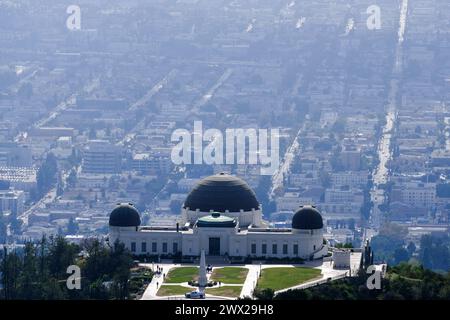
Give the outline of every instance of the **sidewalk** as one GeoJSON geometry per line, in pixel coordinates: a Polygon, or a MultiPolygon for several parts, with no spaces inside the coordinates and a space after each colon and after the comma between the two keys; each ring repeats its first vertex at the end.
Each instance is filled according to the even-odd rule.
{"type": "Polygon", "coordinates": [[[260,266],[258,265],[246,265],[243,267],[248,268],[249,271],[246,279],[243,285],[243,288],[240,295],[241,298],[246,297],[252,297],[253,295],[253,291],[257,283],[259,274],[259,270],[260,266]]]}
{"type": "MultiPolygon", "coordinates": [[[[180,265],[175,264],[160,264],[154,263],[153,265],[156,270],[157,265],[158,265],[163,268],[162,272],[159,276],[155,274],[152,280],[148,286],[147,287],[143,295],[142,296],[141,300],[151,300],[157,298],[156,294],[163,282],[163,275],[161,274],[168,274],[169,270],[180,265]]],[[[152,264],[146,263],[145,264],[141,264],[139,265],[144,266],[150,269],[152,268],[152,264]]]]}

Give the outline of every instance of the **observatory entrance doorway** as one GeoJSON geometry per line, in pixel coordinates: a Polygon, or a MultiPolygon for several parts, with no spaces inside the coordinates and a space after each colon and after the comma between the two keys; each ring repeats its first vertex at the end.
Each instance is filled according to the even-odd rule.
{"type": "Polygon", "coordinates": [[[220,255],[220,238],[218,237],[210,237],[209,240],[209,255],[220,255]]]}

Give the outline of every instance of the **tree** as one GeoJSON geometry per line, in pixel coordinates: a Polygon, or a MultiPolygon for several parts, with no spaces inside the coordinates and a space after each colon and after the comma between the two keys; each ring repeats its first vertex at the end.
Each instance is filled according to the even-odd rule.
{"type": "Polygon", "coordinates": [[[335,150],[332,155],[330,159],[330,163],[332,167],[333,171],[340,172],[338,171],[343,171],[344,167],[341,159],[340,152],[339,150],[335,150]]]}
{"type": "Polygon", "coordinates": [[[440,237],[429,235],[423,235],[420,242],[419,260],[424,266],[426,268],[433,270],[437,270],[448,271],[450,268],[450,239],[448,236],[440,237]]]}
{"type": "Polygon", "coordinates": [[[79,230],[79,226],[78,225],[72,217],[69,220],[69,222],[67,228],[67,234],[72,235],[77,234],[79,230]]]}
{"type": "Polygon", "coordinates": [[[172,214],[180,214],[178,213],[182,210],[181,209],[183,202],[179,200],[172,200],[170,204],[170,209],[172,214]]]}
{"type": "Polygon", "coordinates": [[[411,256],[415,253],[416,249],[416,245],[412,242],[409,242],[408,247],[407,245],[407,250],[410,256],[411,256]]]}
{"type": "Polygon", "coordinates": [[[69,187],[75,187],[77,180],[77,175],[75,170],[73,169],[72,169],[69,174],[69,175],[66,180],[69,187]]]}
{"type": "Polygon", "coordinates": [[[0,269],[2,275],[3,293],[4,299],[17,299],[19,296],[19,287],[18,280],[20,276],[21,262],[19,255],[15,251],[8,253],[5,248],[4,251],[5,253],[3,259],[0,269]]]}
{"type": "Polygon", "coordinates": [[[399,264],[399,263],[408,261],[410,257],[410,256],[408,252],[405,248],[397,248],[394,253],[394,258],[395,264],[399,264]]]}
{"type": "Polygon", "coordinates": [[[99,278],[91,283],[90,285],[89,283],[89,294],[90,298],[95,299],[99,299],[103,300],[111,298],[110,297],[110,295],[108,291],[107,286],[104,285],[103,280],[99,278]]]}
{"type": "Polygon", "coordinates": [[[88,133],[89,140],[93,140],[97,138],[97,133],[95,127],[91,127],[89,130],[89,135],[88,133]]]}
{"type": "Polygon", "coordinates": [[[333,143],[329,140],[323,140],[315,143],[313,147],[315,151],[331,151],[333,147],[333,143]]]}
{"type": "Polygon", "coordinates": [[[254,292],[253,294],[256,299],[261,300],[273,300],[275,293],[273,289],[269,288],[262,288],[264,289],[259,288],[255,288],[254,292]]]}
{"type": "Polygon", "coordinates": [[[351,230],[355,230],[355,226],[356,222],[355,224],[355,219],[351,218],[350,220],[349,218],[348,224],[348,228],[351,230]]]}
{"type": "Polygon", "coordinates": [[[371,241],[371,245],[373,249],[375,256],[375,261],[384,261],[390,264],[396,264],[394,256],[395,251],[399,248],[403,248],[405,244],[404,241],[406,234],[406,228],[399,226],[395,224],[384,224],[381,228],[379,234],[373,237],[371,241]]]}
{"type": "Polygon", "coordinates": [[[130,277],[130,269],[133,265],[133,261],[131,257],[128,253],[123,243],[116,242],[114,245],[114,249],[111,254],[111,265],[114,267],[112,276],[114,285],[114,294],[115,298],[119,299],[123,299],[127,298],[129,294],[128,281],[130,277]]]}
{"type": "Polygon", "coordinates": [[[14,251],[6,252],[0,264],[0,271],[3,275],[0,279],[2,285],[0,290],[1,298],[6,299],[105,299],[113,298],[118,299],[129,299],[129,282],[131,275],[130,269],[133,264],[132,257],[123,244],[117,242],[114,246],[114,250],[106,246],[97,239],[84,245],[84,248],[87,252],[87,257],[80,257],[81,247],[67,242],[62,236],[48,238],[43,237],[39,243],[26,243],[23,254],[18,254],[14,251]],[[78,265],[81,269],[82,279],[82,290],[69,290],[66,286],[67,275],[66,270],[69,265],[78,265]]]}
{"type": "Polygon", "coordinates": [[[319,176],[321,183],[322,187],[326,188],[330,188],[332,183],[332,180],[330,175],[329,172],[324,171],[320,171],[319,176]]]}
{"type": "Polygon", "coordinates": [[[31,243],[29,242],[25,244],[23,263],[23,270],[22,274],[20,278],[20,287],[21,295],[23,298],[28,300],[37,298],[39,293],[39,286],[37,281],[38,277],[38,265],[39,263],[37,255],[37,248],[31,243]]]}
{"type": "Polygon", "coordinates": [[[353,244],[351,243],[339,243],[334,247],[339,248],[344,248],[349,249],[353,248],[353,244]]]}
{"type": "Polygon", "coordinates": [[[17,95],[18,94],[19,97],[26,99],[30,99],[33,94],[33,88],[31,83],[28,82],[24,84],[19,88],[17,95]]]}
{"type": "Polygon", "coordinates": [[[16,234],[20,235],[22,232],[21,228],[22,228],[23,221],[20,219],[18,219],[16,214],[14,214],[10,216],[10,228],[13,233],[16,234]]]}
{"type": "Polygon", "coordinates": [[[344,118],[340,118],[333,124],[332,131],[332,132],[341,133],[343,133],[345,130],[346,124],[346,120],[344,118]]]}
{"type": "Polygon", "coordinates": [[[51,278],[44,282],[42,286],[42,290],[40,298],[42,300],[62,300],[67,298],[67,290],[64,290],[59,280],[54,278],[51,278]]]}
{"type": "Polygon", "coordinates": [[[2,213],[0,213],[0,243],[6,243],[7,241],[7,225],[2,213]]]}
{"type": "Polygon", "coordinates": [[[37,182],[38,196],[41,197],[47,192],[49,191],[51,187],[55,185],[56,181],[56,175],[58,167],[57,166],[57,162],[56,158],[53,153],[49,153],[46,158],[42,165],[39,169],[37,175],[37,182]]]}
{"type": "Polygon", "coordinates": [[[257,187],[255,189],[255,193],[257,197],[263,208],[265,208],[264,213],[264,214],[268,216],[272,213],[276,211],[276,206],[275,201],[271,201],[268,194],[270,190],[271,186],[271,177],[266,175],[261,177],[257,187]]]}
{"type": "Polygon", "coordinates": [[[91,243],[85,244],[85,249],[87,252],[87,257],[84,262],[84,276],[86,276],[89,281],[93,282],[104,274],[110,274],[111,270],[111,264],[109,263],[108,256],[109,256],[108,249],[101,245],[100,240],[96,239],[91,243]]]}
{"type": "Polygon", "coordinates": [[[63,237],[58,235],[58,236],[50,238],[50,242],[48,256],[48,263],[50,274],[57,279],[66,278],[66,271],[68,266],[75,264],[75,260],[76,256],[79,250],[78,246],[74,244],[69,244],[63,237]]]}
{"type": "Polygon", "coordinates": [[[72,150],[71,154],[68,159],[68,163],[73,167],[78,165],[80,164],[82,159],[79,154],[75,148],[72,148],[72,150]]]}
{"type": "MultiPolygon", "coordinates": [[[[0,67],[0,90],[4,89],[13,84],[16,78],[17,77],[15,71],[11,69],[3,66],[4,67],[0,67]]],[[[0,16],[0,20],[4,20],[1,18],[6,18],[7,17],[3,16],[1,17],[0,16]]]]}
{"type": "Polygon", "coordinates": [[[64,191],[63,184],[58,182],[56,188],[56,196],[58,197],[63,195],[64,191]]]}
{"type": "Polygon", "coordinates": [[[450,183],[445,183],[443,184],[438,184],[436,187],[436,195],[441,198],[450,198],[450,183]]]}
{"type": "Polygon", "coordinates": [[[407,235],[408,232],[406,228],[397,224],[393,223],[386,223],[382,225],[380,229],[380,233],[381,235],[400,240],[404,239],[407,235]]]}

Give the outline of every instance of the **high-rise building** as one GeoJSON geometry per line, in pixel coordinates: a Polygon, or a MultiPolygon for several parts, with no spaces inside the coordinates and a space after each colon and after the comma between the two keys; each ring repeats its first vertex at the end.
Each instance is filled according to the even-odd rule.
{"type": "Polygon", "coordinates": [[[348,149],[342,151],[340,155],[340,159],[343,167],[346,170],[355,171],[359,171],[361,167],[361,152],[360,150],[348,148],[348,149]]]}
{"type": "Polygon", "coordinates": [[[122,152],[120,147],[116,146],[105,140],[90,140],[87,145],[83,151],[82,171],[85,173],[108,174],[120,173],[121,169],[122,152]]]}
{"type": "Polygon", "coordinates": [[[21,146],[14,142],[2,142],[0,145],[0,166],[7,167],[13,166],[16,167],[32,167],[32,156],[31,149],[25,146],[21,146]]]}
{"type": "Polygon", "coordinates": [[[19,215],[23,213],[24,209],[24,192],[20,190],[9,189],[11,190],[0,190],[0,212],[2,213],[9,212],[14,215],[19,215]]]}
{"type": "Polygon", "coordinates": [[[433,207],[436,203],[436,183],[425,183],[417,182],[419,183],[410,182],[404,184],[393,187],[391,198],[391,202],[400,202],[416,208],[429,208],[433,207]]]}

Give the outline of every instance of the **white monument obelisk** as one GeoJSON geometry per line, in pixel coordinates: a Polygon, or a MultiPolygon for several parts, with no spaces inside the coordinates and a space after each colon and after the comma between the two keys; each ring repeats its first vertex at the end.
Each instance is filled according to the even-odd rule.
{"type": "Polygon", "coordinates": [[[201,250],[200,262],[199,271],[199,279],[198,277],[199,290],[200,292],[204,292],[204,290],[207,284],[206,267],[205,251],[203,250],[201,250]]]}

